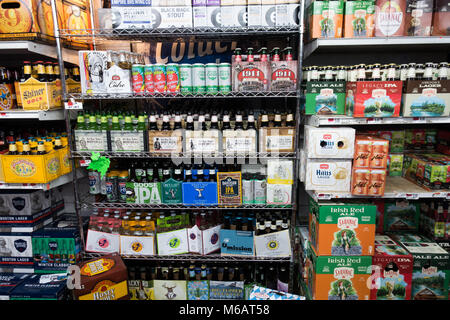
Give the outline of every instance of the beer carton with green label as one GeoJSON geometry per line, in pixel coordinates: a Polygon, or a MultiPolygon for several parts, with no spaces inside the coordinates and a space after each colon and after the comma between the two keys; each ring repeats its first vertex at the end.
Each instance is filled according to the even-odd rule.
{"type": "Polygon", "coordinates": [[[345,113],[345,81],[308,81],[306,87],[306,97],[305,114],[310,115],[314,114],[323,115],[339,115],[345,113]]]}
{"type": "Polygon", "coordinates": [[[373,255],[374,249],[376,211],[376,205],[353,203],[335,203],[331,202],[325,203],[321,202],[317,202],[310,198],[309,219],[309,227],[311,244],[319,256],[350,256],[373,255]]]}

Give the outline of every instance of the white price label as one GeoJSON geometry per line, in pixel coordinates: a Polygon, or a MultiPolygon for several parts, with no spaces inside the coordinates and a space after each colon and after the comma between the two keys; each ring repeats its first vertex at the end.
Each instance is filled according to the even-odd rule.
{"type": "Polygon", "coordinates": [[[69,101],[64,103],[65,105],[65,109],[70,110],[82,110],[83,108],[83,104],[82,102],[78,102],[71,98],[69,101]]]}
{"type": "Polygon", "coordinates": [[[331,124],[339,124],[341,121],[341,119],[339,118],[328,118],[328,123],[331,124]]]}
{"type": "Polygon", "coordinates": [[[330,200],[331,198],[331,194],[328,194],[321,193],[317,194],[317,199],[320,200],[330,200]]]}
{"type": "Polygon", "coordinates": [[[438,198],[442,197],[442,194],[440,192],[436,192],[432,194],[432,198],[438,198]]]}
{"type": "Polygon", "coordinates": [[[450,200],[450,193],[447,193],[446,198],[446,200],[450,200]]]}
{"type": "Polygon", "coordinates": [[[370,124],[378,124],[382,122],[382,119],[380,118],[367,118],[367,123],[370,124]]]}
{"type": "Polygon", "coordinates": [[[411,200],[415,200],[419,199],[419,195],[416,193],[407,193],[406,195],[405,193],[405,198],[411,200]]]}
{"type": "Polygon", "coordinates": [[[79,162],[81,167],[85,167],[89,166],[89,165],[91,162],[91,160],[80,160],[79,162]]]}
{"type": "Polygon", "coordinates": [[[413,120],[413,122],[417,123],[418,122],[426,122],[426,118],[424,117],[414,117],[413,120]]]}

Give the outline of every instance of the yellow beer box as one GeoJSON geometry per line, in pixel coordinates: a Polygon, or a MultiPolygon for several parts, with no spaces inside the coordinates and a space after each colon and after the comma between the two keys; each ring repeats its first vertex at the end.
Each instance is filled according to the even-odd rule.
{"type": "Polygon", "coordinates": [[[20,93],[22,104],[23,109],[28,110],[45,110],[58,108],[62,106],[62,95],[61,84],[60,79],[52,82],[41,82],[31,76],[29,79],[24,82],[19,84],[20,93]]]}
{"type": "MultiPolygon", "coordinates": [[[[51,2],[47,0],[2,0],[0,3],[0,40],[34,40],[38,39],[45,40],[54,40],[54,31],[52,11],[51,6],[51,2]]],[[[63,15],[62,4],[61,0],[56,0],[57,14],[60,26],[62,25],[63,15]]]]}
{"type": "Polygon", "coordinates": [[[47,183],[57,178],[61,175],[61,166],[59,152],[53,151],[44,155],[2,155],[0,157],[4,175],[4,183],[47,183]]]}
{"type": "Polygon", "coordinates": [[[81,82],[78,82],[72,79],[73,78],[70,78],[66,79],[66,90],[68,94],[75,93],[81,93],[81,82]]]}
{"type": "MultiPolygon", "coordinates": [[[[85,34],[89,32],[85,29],[92,29],[91,25],[90,6],[88,0],[64,0],[62,1],[64,20],[63,24],[60,23],[61,29],[69,29],[68,33],[76,35],[85,34]]],[[[66,39],[72,46],[82,44],[86,44],[86,42],[91,42],[91,38],[75,37],[70,37],[70,36],[66,39]]]]}
{"type": "Polygon", "coordinates": [[[69,149],[67,146],[63,148],[58,150],[54,150],[59,154],[60,166],[60,175],[64,175],[71,172],[72,170],[72,164],[70,160],[70,156],[69,149]]]}

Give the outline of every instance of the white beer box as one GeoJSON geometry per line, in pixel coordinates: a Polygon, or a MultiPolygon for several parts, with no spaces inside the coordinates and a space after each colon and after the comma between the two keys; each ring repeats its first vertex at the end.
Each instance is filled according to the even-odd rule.
{"type": "Polygon", "coordinates": [[[187,229],[186,228],[173,231],[161,233],[157,233],[157,246],[159,255],[172,255],[188,253],[189,251],[188,236],[187,229]]]}
{"type": "Polygon", "coordinates": [[[188,233],[189,253],[198,253],[204,255],[220,250],[219,232],[220,234],[221,225],[216,226],[212,228],[205,230],[200,230],[196,225],[192,228],[188,229],[188,233]]]}
{"type": "Polygon", "coordinates": [[[204,27],[208,26],[207,12],[207,8],[205,4],[204,6],[193,6],[193,27],[195,28],[204,27]]]}
{"type": "Polygon", "coordinates": [[[267,163],[267,183],[272,184],[293,184],[293,161],[291,160],[270,159],[267,163]]]}
{"type": "Polygon", "coordinates": [[[252,5],[260,5],[262,4],[262,0],[248,0],[247,3],[249,6],[252,5]]]}
{"type": "Polygon", "coordinates": [[[271,184],[267,183],[266,187],[267,197],[266,203],[269,205],[290,205],[292,201],[292,185],[290,184],[271,184]]]}
{"type": "Polygon", "coordinates": [[[86,252],[109,253],[115,253],[115,252],[119,253],[120,249],[120,235],[116,234],[101,232],[89,229],[87,233],[86,248],[86,252]]]}
{"type": "Polygon", "coordinates": [[[236,5],[228,6],[223,6],[222,4],[221,9],[221,22],[222,27],[246,27],[247,25],[247,7],[245,6],[234,6],[236,5]]]}
{"type": "Polygon", "coordinates": [[[261,0],[261,4],[266,5],[274,5],[276,4],[276,0],[261,0]]]}
{"type": "Polygon", "coordinates": [[[192,0],[166,0],[166,4],[163,6],[170,7],[176,7],[191,6],[192,4],[192,0]]]}
{"type": "Polygon", "coordinates": [[[184,7],[152,7],[152,14],[154,18],[153,25],[154,28],[192,28],[193,25],[192,20],[192,6],[186,6],[184,7]]]}
{"type": "Polygon", "coordinates": [[[305,140],[306,144],[305,149],[307,158],[328,158],[353,159],[354,155],[355,133],[355,129],[348,127],[339,127],[319,128],[307,125],[305,125],[305,140]]]}
{"type": "Polygon", "coordinates": [[[267,27],[275,27],[276,25],[276,8],[275,4],[265,5],[263,0],[261,18],[262,26],[267,27]]]}
{"type": "Polygon", "coordinates": [[[92,94],[107,93],[106,81],[107,61],[107,51],[90,51],[78,51],[79,56],[80,74],[81,90],[83,94],[92,94]]]}
{"type": "Polygon", "coordinates": [[[182,280],[153,280],[154,300],[187,300],[187,282],[182,280]]]}
{"type": "Polygon", "coordinates": [[[299,13],[300,5],[298,4],[277,4],[276,7],[276,26],[298,26],[299,22],[299,13]]]}
{"type": "Polygon", "coordinates": [[[84,130],[74,130],[75,140],[75,146],[77,151],[108,151],[108,137],[106,131],[84,130]]]}
{"type": "Polygon", "coordinates": [[[132,132],[124,130],[111,130],[111,147],[112,151],[117,152],[140,152],[144,151],[145,146],[144,139],[144,134],[142,131],[138,132],[132,132]]]}
{"type": "Polygon", "coordinates": [[[291,253],[291,243],[289,234],[289,230],[283,230],[285,231],[276,232],[264,235],[254,237],[256,257],[290,257],[291,253]]]}
{"type": "Polygon", "coordinates": [[[207,0],[206,4],[207,8],[207,27],[218,28],[222,27],[221,10],[221,1],[219,0],[207,0]]]}
{"type": "Polygon", "coordinates": [[[248,5],[247,10],[247,22],[249,27],[258,27],[262,26],[262,6],[260,5],[248,5]]]}
{"type": "Polygon", "coordinates": [[[330,160],[324,159],[321,161],[320,159],[316,160],[307,159],[305,179],[305,190],[309,190],[329,192],[350,192],[350,187],[352,164],[352,160],[330,160]]]}
{"type": "Polygon", "coordinates": [[[144,29],[152,27],[151,14],[151,10],[152,0],[111,0],[111,13],[114,18],[112,22],[112,27],[115,29],[144,29]]]}
{"type": "Polygon", "coordinates": [[[151,256],[155,254],[155,236],[126,236],[120,235],[120,254],[123,255],[151,256]]]}
{"type": "Polygon", "coordinates": [[[121,69],[118,65],[114,65],[106,71],[106,82],[107,92],[112,94],[119,93],[132,93],[131,86],[131,71],[127,69],[121,69]]]}
{"type": "Polygon", "coordinates": [[[256,131],[241,131],[241,132],[233,130],[223,130],[223,149],[226,154],[251,154],[257,152],[257,146],[256,131]]]}

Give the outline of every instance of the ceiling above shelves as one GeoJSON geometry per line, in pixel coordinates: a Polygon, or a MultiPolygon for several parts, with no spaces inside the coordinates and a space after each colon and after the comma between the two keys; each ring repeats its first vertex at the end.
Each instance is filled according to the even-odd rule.
{"type": "MultiPolygon", "coordinates": [[[[29,41],[0,41],[0,55],[6,55],[11,58],[24,55],[28,57],[30,53],[48,57],[53,59],[57,59],[57,51],[56,46],[29,41]]],[[[79,51],[65,48],[62,48],[63,55],[64,61],[74,64],[78,64],[78,52],[79,51]]]]}
{"type": "Polygon", "coordinates": [[[316,39],[306,44],[304,48],[304,60],[314,53],[327,53],[331,52],[360,53],[364,51],[371,52],[382,50],[386,52],[387,50],[409,52],[421,49],[431,49],[435,51],[449,49],[450,47],[450,36],[437,36],[433,37],[397,37],[383,38],[379,37],[369,38],[342,38],[320,39],[316,39]]]}

